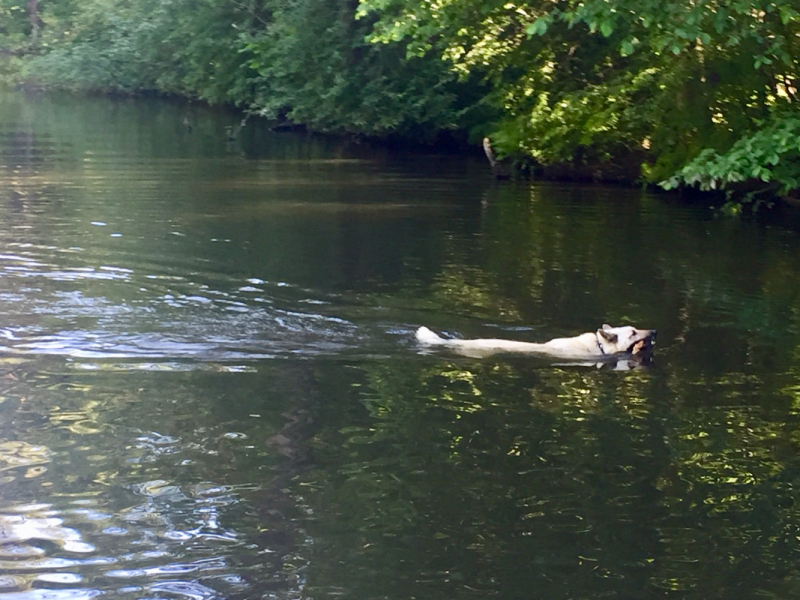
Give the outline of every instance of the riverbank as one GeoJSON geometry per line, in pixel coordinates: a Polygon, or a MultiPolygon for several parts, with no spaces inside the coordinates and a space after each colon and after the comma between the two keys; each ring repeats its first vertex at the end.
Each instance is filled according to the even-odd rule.
{"type": "MultiPolygon", "coordinates": [[[[543,44],[535,54],[524,45],[488,51],[483,61],[453,57],[455,38],[444,32],[421,51],[415,28],[389,36],[385,11],[359,12],[354,4],[332,5],[322,0],[305,0],[288,9],[205,6],[198,11],[182,0],[154,12],[147,4],[114,2],[107,13],[97,14],[91,6],[68,2],[39,22],[32,14],[0,35],[0,78],[31,88],[119,95],[155,94],[235,108],[248,118],[265,118],[280,127],[382,143],[474,152],[488,136],[501,162],[501,175],[676,189],[725,190],[731,206],[764,203],[778,197],[791,197],[800,184],[800,125],[792,86],[764,100],[759,110],[722,110],[754,95],[748,86],[764,86],[762,72],[716,99],[717,87],[690,88],[692,63],[665,63],[641,50],[639,67],[618,59],[619,41],[608,35],[577,29],[573,49],[593,47],[597,55],[568,54],[561,59],[564,64],[583,61],[576,72],[553,70],[554,61],[542,63],[542,56],[563,51],[563,39],[546,37],[547,29],[525,30],[528,41],[543,44]],[[513,63],[497,62],[507,52],[513,63]]],[[[783,81],[795,81],[784,73],[783,81]]]]}
{"type": "Polygon", "coordinates": [[[509,4],[487,6],[479,0],[468,0],[436,9],[422,1],[370,0],[335,3],[324,0],[303,0],[287,5],[267,0],[255,3],[223,5],[180,0],[154,5],[148,0],[110,0],[100,11],[96,5],[67,0],[54,4],[12,0],[1,12],[0,46],[6,78],[42,87],[121,94],[153,92],[235,107],[249,114],[330,134],[438,145],[445,139],[477,147],[488,136],[498,156],[540,177],[726,191],[731,202],[759,202],[766,197],[789,196],[800,187],[800,118],[797,89],[800,73],[792,57],[800,54],[800,15],[788,4],[765,10],[755,3],[741,2],[731,16],[687,0],[670,0],[668,11],[648,6],[618,7],[619,0],[587,0],[579,10],[509,4]],[[676,16],[691,13],[691,28],[676,16]]]}

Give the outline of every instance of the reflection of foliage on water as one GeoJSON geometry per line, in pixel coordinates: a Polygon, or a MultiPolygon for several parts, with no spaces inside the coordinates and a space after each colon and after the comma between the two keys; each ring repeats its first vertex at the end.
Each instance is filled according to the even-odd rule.
{"type": "MultiPolygon", "coordinates": [[[[787,365],[798,344],[800,297],[797,274],[800,268],[797,238],[790,232],[772,231],[766,236],[756,222],[705,220],[695,208],[659,202],[650,197],[629,195],[623,203],[616,200],[621,192],[542,185],[531,188],[529,199],[512,186],[487,192],[480,233],[474,243],[457,236],[446,244],[446,261],[427,290],[442,314],[469,315],[473,321],[525,325],[536,331],[522,338],[534,341],[591,330],[606,322],[627,322],[642,327],[658,327],[661,346],[685,351],[688,338],[695,352],[714,353],[711,362],[722,360],[732,352],[748,353],[758,358],[787,365]],[[724,353],[711,346],[723,336],[724,353]],[[757,250],[744,240],[756,238],[757,250]]],[[[495,337],[498,333],[462,323],[456,326],[469,336],[495,337]]],[[[432,328],[452,330],[452,322],[423,322],[432,328]]]]}
{"type": "Polygon", "coordinates": [[[794,585],[774,583],[800,556],[800,518],[793,489],[798,477],[794,426],[787,426],[779,392],[761,378],[732,376],[688,385],[677,383],[669,371],[656,370],[622,374],[585,368],[555,367],[520,359],[480,361],[430,359],[362,365],[363,377],[351,396],[330,397],[313,444],[317,467],[299,477],[294,485],[309,513],[303,521],[316,543],[305,550],[315,567],[310,571],[309,591],[321,592],[346,580],[352,585],[342,593],[363,597],[379,594],[436,597],[443,588],[466,598],[499,589],[538,589],[544,597],[573,597],[590,590],[635,596],[645,590],[680,590],[699,598],[735,587],[755,593],[768,577],[771,593],[785,594],[794,585]],[[721,392],[732,404],[710,404],[704,400],[721,392]],[[350,403],[357,400],[368,414],[356,419],[350,403]],[[322,554],[342,557],[333,572],[322,554]],[[364,568],[375,575],[368,580],[358,575],[364,568]]]}
{"type": "Polygon", "coordinates": [[[461,268],[445,267],[431,288],[437,300],[449,307],[452,312],[462,314],[469,315],[473,318],[490,316],[495,319],[515,321],[519,319],[519,314],[512,302],[502,296],[486,281],[488,277],[481,271],[462,267],[461,268]]]}
{"type": "MultiPolygon", "coordinates": [[[[561,395],[561,411],[580,413],[586,383],[603,381],[605,374],[591,371],[579,377],[545,376],[548,411],[542,411],[531,386],[539,385],[541,373],[530,373],[504,364],[447,363],[441,367],[429,363],[364,368],[369,387],[359,395],[372,416],[366,423],[317,436],[319,452],[326,454],[341,451],[349,456],[346,466],[333,475],[318,469],[307,475],[313,486],[303,497],[320,520],[309,526],[316,539],[335,540],[325,551],[349,555],[353,570],[366,567],[411,585],[416,579],[419,591],[461,581],[478,593],[491,589],[492,578],[512,576],[515,556],[536,557],[526,538],[579,535],[580,491],[569,463],[563,456],[571,436],[597,437],[575,419],[563,420],[549,403],[561,395]],[[397,560],[389,570],[371,561],[388,554],[397,560]],[[562,515],[558,528],[537,518],[538,514],[562,515]],[[574,405],[566,398],[574,392],[581,400],[574,405]],[[332,537],[324,522],[333,522],[336,535],[332,537]]],[[[349,590],[355,595],[366,594],[366,590],[349,590]]]]}
{"type": "MultiPolygon", "coordinates": [[[[670,434],[666,439],[672,459],[655,483],[662,496],[661,503],[668,517],[659,526],[659,533],[665,541],[663,559],[658,566],[656,581],[663,587],[688,590],[698,586],[754,586],[754,592],[765,578],[783,578],[793,571],[800,554],[800,514],[798,510],[796,488],[799,473],[793,429],[761,407],[744,405],[727,407],[704,407],[676,416],[670,434]]],[[[798,591],[789,576],[785,587],[775,586],[771,590],[779,596],[798,591]]]]}
{"type": "MultiPolygon", "coordinates": [[[[45,466],[50,460],[48,447],[32,445],[23,441],[6,440],[0,442],[0,471],[14,470],[24,468],[24,477],[28,479],[41,475],[46,470],[45,466]]],[[[0,483],[6,484],[14,480],[14,475],[0,476],[0,483]]]]}

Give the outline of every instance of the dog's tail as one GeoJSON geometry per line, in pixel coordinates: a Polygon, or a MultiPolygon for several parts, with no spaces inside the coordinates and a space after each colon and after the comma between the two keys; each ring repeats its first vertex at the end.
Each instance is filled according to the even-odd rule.
{"type": "Polygon", "coordinates": [[[428,328],[423,326],[418,329],[416,333],[416,338],[420,343],[425,344],[431,345],[442,344],[446,343],[446,340],[435,333],[428,328]]]}

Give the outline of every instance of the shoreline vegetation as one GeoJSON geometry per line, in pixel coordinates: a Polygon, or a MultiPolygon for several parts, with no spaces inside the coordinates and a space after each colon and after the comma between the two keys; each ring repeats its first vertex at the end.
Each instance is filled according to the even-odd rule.
{"type": "Polygon", "coordinates": [[[158,93],[200,100],[212,105],[230,105],[289,127],[301,126],[310,131],[428,144],[447,143],[478,148],[488,137],[495,175],[532,174],[549,178],[648,185],[664,189],[699,190],[723,195],[732,214],[782,198],[790,201],[800,199],[800,113],[798,93],[800,74],[800,16],[794,0],[675,0],[644,4],[637,0],[538,0],[522,3],[494,0],[285,0],[48,0],[0,0],[0,82],[39,88],[122,94],[158,93]]]}

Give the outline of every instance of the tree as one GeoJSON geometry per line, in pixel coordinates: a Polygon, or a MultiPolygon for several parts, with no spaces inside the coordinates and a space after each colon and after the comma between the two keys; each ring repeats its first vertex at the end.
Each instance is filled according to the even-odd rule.
{"type": "Polygon", "coordinates": [[[253,104],[262,115],[288,119],[324,131],[342,131],[382,136],[399,134],[419,138],[430,138],[440,131],[464,127],[475,99],[444,64],[412,57],[406,58],[404,44],[377,46],[364,40],[371,30],[371,19],[357,21],[354,14],[357,5],[349,0],[294,0],[268,3],[272,19],[264,29],[253,36],[246,47],[252,66],[259,74],[256,84],[258,93],[253,104]]]}
{"type": "MultiPolygon", "coordinates": [[[[439,54],[459,73],[486,72],[494,87],[492,99],[503,106],[504,116],[496,125],[493,138],[500,151],[531,156],[543,163],[583,159],[617,159],[624,154],[640,156],[646,181],[661,182],[674,175],[667,186],[694,182],[691,174],[680,171],[704,150],[726,153],[741,139],[740,149],[748,146],[746,139],[763,131],[762,137],[785,130],[781,120],[797,116],[797,83],[800,72],[800,21],[793,0],[721,0],[699,3],[688,0],[663,2],[630,0],[539,0],[529,3],[470,0],[446,0],[437,4],[416,0],[361,0],[360,15],[379,14],[373,41],[387,43],[408,39],[410,54],[419,55],[444,48],[439,54]]],[[[797,176],[792,157],[797,150],[787,147],[786,152],[768,156],[768,162],[751,155],[760,168],[749,171],[757,179],[768,182],[785,166],[797,176]]],[[[795,183],[792,177],[782,176],[783,190],[795,183]]],[[[715,183],[725,186],[724,177],[715,183]]]]}
{"type": "Polygon", "coordinates": [[[27,44],[31,36],[30,28],[35,24],[39,25],[38,12],[35,19],[29,18],[28,9],[29,5],[21,0],[0,0],[0,53],[17,52],[22,46],[27,44]]]}

